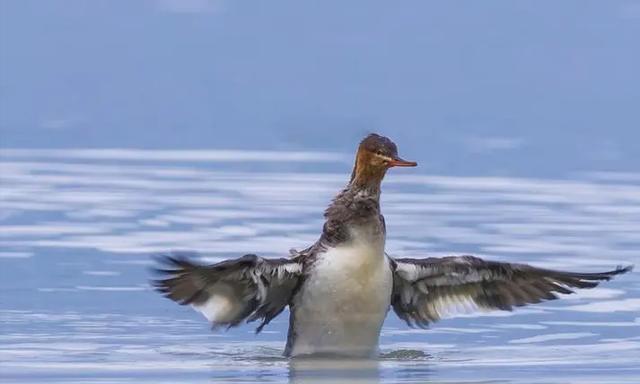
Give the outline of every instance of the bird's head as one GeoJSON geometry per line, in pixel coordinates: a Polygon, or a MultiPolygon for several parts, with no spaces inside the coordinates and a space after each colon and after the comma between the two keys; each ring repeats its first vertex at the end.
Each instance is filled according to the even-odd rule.
{"type": "Polygon", "coordinates": [[[398,166],[407,167],[414,167],[418,163],[405,160],[399,157],[396,144],[388,138],[374,133],[365,137],[361,142],[358,148],[355,161],[354,168],[352,173],[351,182],[360,185],[368,185],[372,183],[379,184],[386,172],[389,168],[398,166]]]}

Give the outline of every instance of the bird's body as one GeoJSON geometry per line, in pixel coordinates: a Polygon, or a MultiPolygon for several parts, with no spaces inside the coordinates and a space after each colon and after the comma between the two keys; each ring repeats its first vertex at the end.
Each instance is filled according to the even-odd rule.
{"type": "MultiPolygon", "coordinates": [[[[294,355],[317,353],[337,353],[344,351],[349,354],[366,355],[375,353],[381,327],[389,307],[393,284],[392,270],[388,259],[385,254],[385,229],[377,210],[374,206],[369,212],[371,216],[343,222],[344,240],[313,247],[307,257],[307,277],[292,302],[289,338],[286,353],[294,355]]],[[[357,199],[369,199],[366,195],[356,195],[352,204],[357,205],[357,199]]]]}
{"type": "Polygon", "coordinates": [[[291,308],[290,337],[287,346],[287,354],[296,355],[320,353],[324,354],[341,353],[361,355],[370,355],[376,352],[380,330],[389,308],[393,282],[392,271],[381,244],[368,244],[362,240],[352,244],[331,248],[316,255],[305,282],[293,299],[291,308]]]}
{"type": "Polygon", "coordinates": [[[379,204],[381,182],[388,168],[395,166],[413,166],[417,164],[399,159],[396,146],[388,139],[372,133],[360,144],[350,182],[335,198],[325,212],[325,223],[319,240],[310,247],[287,258],[265,259],[250,255],[208,266],[197,265],[183,258],[170,256],[163,260],[172,268],[159,270],[167,277],[154,282],[158,290],[174,301],[191,305],[203,314],[214,325],[234,326],[246,321],[262,320],[257,332],[288,306],[291,312],[285,355],[333,354],[368,356],[376,354],[381,327],[390,308],[409,325],[424,326],[457,312],[497,309],[510,310],[514,307],[557,298],[556,293],[572,293],[571,288],[591,288],[615,275],[629,271],[631,266],[602,273],[575,273],[542,269],[525,265],[487,261],[471,256],[456,256],[441,258],[405,259],[390,258],[385,251],[386,228],[379,204]]]}

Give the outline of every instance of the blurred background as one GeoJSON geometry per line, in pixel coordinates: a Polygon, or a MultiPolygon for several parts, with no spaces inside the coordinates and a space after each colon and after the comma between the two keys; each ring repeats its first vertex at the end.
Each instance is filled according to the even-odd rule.
{"type": "Polygon", "coordinates": [[[203,149],[216,148],[350,151],[366,132],[380,132],[393,137],[406,155],[420,158],[423,171],[453,174],[514,174],[564,176],[573,171],[596,170],[636,171],[640,141],[640,47],[640,2],[632,0],[616,1],[569,0],[554,2],[522,1],[403,1],[392,5],[382,1],[233,1],[227,0],[65,1],[1,0],[0,5],[0,145],[5,148],[75,147],[108,148],[114,147],[203,149]]]}
{"type": "MultiPolygon", "coordinates": [[[[319,237],[324,207],[349,178],[355,146],[366,133],[379,132],[396,141],[401,157],[419,162],[418,168],[391,170],[383,184],[382,206],[388,230],[387,251],[392,256],[420,257],[461,254],[567,270],[600,271],[640,262],[640,0],[487,1],[437,0],[426,1],[94,0],[0,0],[0,377],[11,382],[107,383],[140,382],[300,382],[300,369],[281,357],[289,316],[282,313],[257,337],[251,325],[214,333],[201,315],[161,297],[148,286],[152,254],[174,250],[198,251],[203,261],[215,262],[249,253],[282,258],[290,248],[305,248],[319,237]]],[[[381,334],[381,358],[353,376],[366,382],[639,383],[640,373],[640,275],[635,271],[591,290],[511,312],[476,313],[447,319],[426,330],[409,329],[393,313],[388,316],[381,334]]],[[[327,379],[324,367],[314,378],[327,379]]]]}

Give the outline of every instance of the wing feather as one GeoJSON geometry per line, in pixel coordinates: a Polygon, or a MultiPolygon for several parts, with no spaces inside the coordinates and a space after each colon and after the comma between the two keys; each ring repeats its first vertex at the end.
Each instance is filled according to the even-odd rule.
{"type": "Polygon", "coordinates": [[[397,315],[409,324],[423,327],[444,317],[466,312],[497,309],[510,311],[515,307],[556,299],[558,293],[565,294],[573,293],[573,288],[592,288],[616,275],[632,270],[632,266],[622,267],[604,273],[575,273],[538,268],[523,264],[516,264],[488,261],[472,256],[451,256],[442,258],[412,259],[408,258],[392,259],[394,270],[394,286],[392,298],[392,306],[397,315]]]}
{"type": "Polygon", "coordinates": [[[161,256],[158,261],[164,266],[155,270],[161,277],[152,281],[152,285],[166,297],[182,305],[190,305],[205,316],[214,327],[221,326],[234,327],[245,321],[263,320],[255,331],[258,332],[275,317],[282,312],[289,302],[302,274],[302,265],[295,259],[286,258],[276,259],[265,259],[252,254],[210,265],[200,265],[190,260],[183,255],[175,253],[161,256]]]}

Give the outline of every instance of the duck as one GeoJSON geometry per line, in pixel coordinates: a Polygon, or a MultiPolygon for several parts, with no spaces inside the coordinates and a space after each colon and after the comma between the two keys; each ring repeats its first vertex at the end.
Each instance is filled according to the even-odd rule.
{"type": "Polygon", "coordinates": [[[409,326],[426,328],[443,318],[471,312],[497,310],[510,311],[517,307],[557,299],[559,294],[572,294],[574,289],[593,288],[617,275],[632,271],[632,265],[597,273],[580,273],[541,268],[530,265],[487,260],[469,255],[417,258],[392,258],[385,249],[386,227],[380,204],[381,184],[388,170],[395,167],[415,167],[418,163],[400,158],[395,143],[388,138],[374,133],[366,136],[359,144],[349,182],[334,198],[324,212],[324,224],[318,240],[305,249],[280,258],[265,258],[251,254],[209,265],[196,262],[194,258],[178,253],[160,255],[152,284],[163,296],[181,305],[187,305],[204,315],[213,327],[234,327],[246,322],[259,321],[256,334],[288,307],[289,323],[284,356],[335,355],[358,357],[369,357],[377,355],[380,332],[390,309],[409,326]]]}

